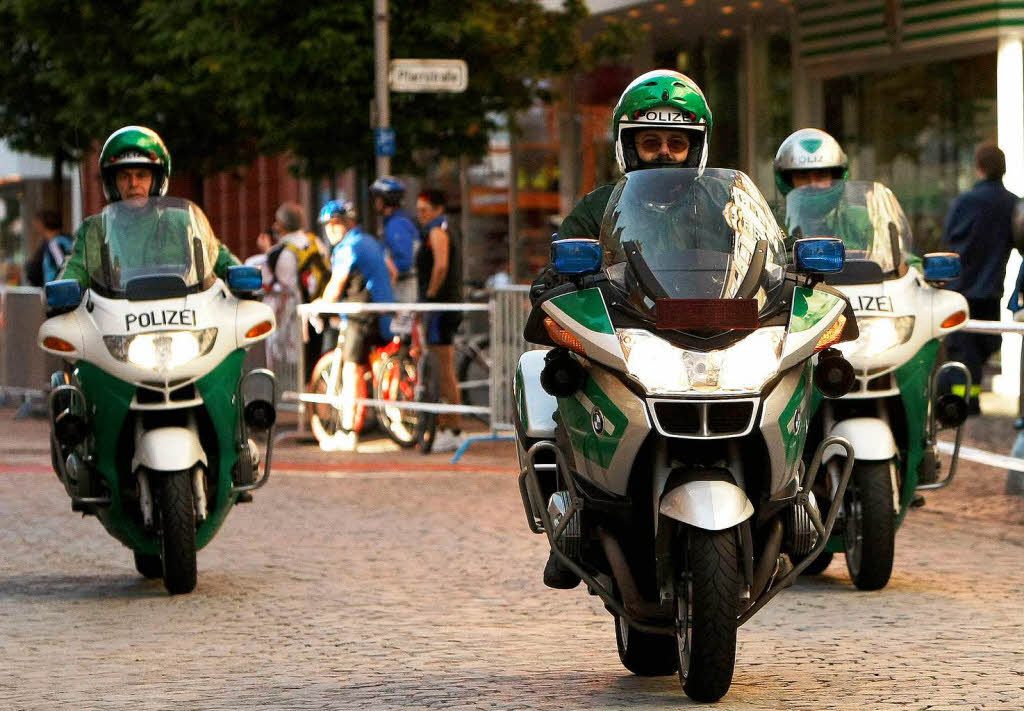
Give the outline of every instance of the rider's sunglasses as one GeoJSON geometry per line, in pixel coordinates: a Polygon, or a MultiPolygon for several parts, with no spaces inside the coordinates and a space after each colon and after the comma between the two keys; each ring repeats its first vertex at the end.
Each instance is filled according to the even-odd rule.
{"type": "Polygon", "coordinates": [[[684,137],[674,136],[667,139],[663,139],[655,136],[650,136],[640,139],[639,146],[644,152],[653,153],[659,152],[663,145],[667,145],[668,151],[672,153],[679,153],[689,148],[689,141],[684,137]]]}

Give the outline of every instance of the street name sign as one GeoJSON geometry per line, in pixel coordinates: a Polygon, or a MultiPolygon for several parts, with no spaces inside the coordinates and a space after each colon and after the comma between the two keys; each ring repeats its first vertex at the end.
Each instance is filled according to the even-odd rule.
{"type": "Polygon", "coordinates": [[[441,92],[460,93],[466,90],[468,83],[468,68],[465,60],[455,59],[393,59],[390,63],[389,83],[391,91],[400,92],[419,92],[426,93],[441,92]]]}

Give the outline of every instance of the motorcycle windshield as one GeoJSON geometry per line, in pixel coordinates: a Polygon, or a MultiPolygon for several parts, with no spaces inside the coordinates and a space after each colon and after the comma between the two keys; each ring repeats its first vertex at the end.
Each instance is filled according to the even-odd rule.
{"type": "Polygon", "coordinates": [[[656,299],[757,299],[759,314],[770,310],[781,298],[786,262],[784,236],[762,195],[746,175],[736,170],[661,168],[635,171],[624,176],[614,188],[605,211],[600,232],[605,271],[610,281],[627,294],[631,305],[646,316],[654,319],[656,299]],[[767,259],[754,258],[759,243],[764,245],[767,259]]]}
{"type": "Polygon", "coordinates": [[[875,262],[881,269],[884,276],[898,272],[903,262],[903,253],[909,253],[913,245],[909,223],[896,197],[885,185],[876,182],[841,180],[826,188],[802,187],[791,191],[786,199],[786,228],[791,240],[815,236],[831,236],[840,238],[845,243],[847,264],[855,260],[875,262]]]}
{"type": "Polygon", "coordinates": [[[210,287],[215,279],[213,270],[218,254],[217,242],[207,218],[200,208],[188,200],[168,197],[150,197],[143,199],[125,199],[106,206],[100,216],[100,235],[86,247],[86,264],[93,288],[113,297],[124,296],[129,282],[140,277],[181,278],[187,291],[198,291],[210,287]]]}

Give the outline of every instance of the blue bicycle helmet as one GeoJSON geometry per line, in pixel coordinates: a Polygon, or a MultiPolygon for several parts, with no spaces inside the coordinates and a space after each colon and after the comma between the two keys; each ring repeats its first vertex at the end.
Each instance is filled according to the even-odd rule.
{"type": "Polygon", "coordinates": [[[370,195],[379,196],[384,200],[385,205],[392,206],[396,206],[400,205],[405,193],[405,187],[403,183],[397,179],[389,176],[385,176],[376,180],[370,185],[370,195]]]}
{"type": "Polygon", "coordinates": [[[348,217],[355,220],[356,214],[355,206],[351,201],[343,200],[330,200],[321,209],[318,220],[321,224],[325,224],[332,219],[348,217]]]}

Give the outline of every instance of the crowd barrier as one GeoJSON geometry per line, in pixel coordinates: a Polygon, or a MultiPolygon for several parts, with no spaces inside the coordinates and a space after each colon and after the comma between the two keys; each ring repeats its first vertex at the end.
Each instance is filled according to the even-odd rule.
{"type": "Polygon", "coordinates": [[[52,372],[61,368],[62,359],[43,353],[37,344],[37,333],[45,315],[40,289],[35,287],[7,287],[5,291],[5,297],[0,300],[0,306],[3,310],[0,322],[5,324],[0,330],[0,397],[23,399],[34,397],[41,397],[52,372]]]}

